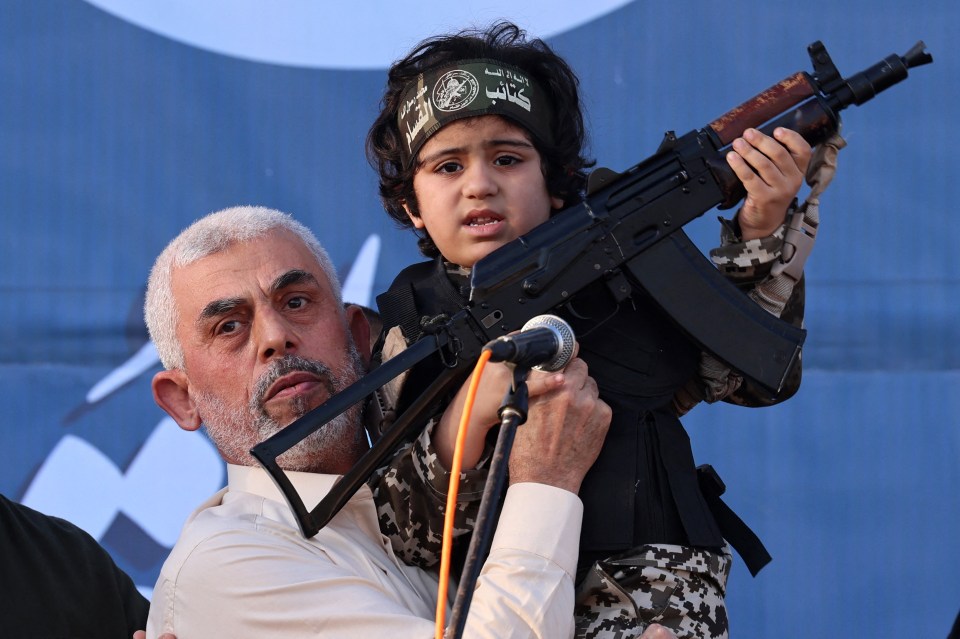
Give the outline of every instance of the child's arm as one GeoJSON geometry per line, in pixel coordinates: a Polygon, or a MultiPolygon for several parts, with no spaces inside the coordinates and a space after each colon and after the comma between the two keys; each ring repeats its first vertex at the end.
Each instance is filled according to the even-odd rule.
{"type": "MultiPolygon", "coordinates": [[[[442,415],[429,421],[417,439],[404,447],[368,481],[377,507],[381,531],[390,538],[393,549],[405,563],[428,569],[439,561],[445,510],[451,467],[459,422],[469,386],[468,379],[442,415]]],[[[486,442],[489,429],[500,422],[496,414],[513,377],[511,369],[504,364],[494,363],[485,367],[475,404],[461,468],[457,507],[454,519],[454,537],[472,532],[488,471],[482,463],[491,452],[486,442]]],[[[534,397],[563,386],[563,374],[531,371],[527,379],[528,392],[534,397]]]]}
{"type": "MultiPolygon", "coordinates": [[[[770,286],[770,271],[775,260],[779,258],[784,239],[784,222],[787,214],[793,211],[795,199],[808,169],[812,170],[810,147],[800,135],[788,129],[776,129],[774,139],[752,129],[745,132],[743,138],[734,142],[728,161],[745,186],[748,195],[733,220],[724,221],[721,248],[711,252],[711,256],[731,281],[752,297],[759,293],[759,286],[770,286]],[[748,257],[750,266],[741,265],[748,257]]],[[[748,406],[763,406],[783,401],[795,393],[800,384],[801,366],[799,361],[792,369],[780,392],[775,396],[753,384],[708,353],[701,356],[699,374],[674,396],[674,406],[681,416],[701,401],[713,402],[721,400],[748,406]]],[[[802,325],[804,309],[804,283],[802,278],[788,291],[790,296],[765,308],[782,319],[798,326],[802,325]]]]}
{"type": "MultiPolygon", "coordinates": [[[[378,470],[368,481],[376,504],[381,532],[389,538],[393,549],[399,558],[406,563],[428,569],[439,562],[445,510],[450,474],[439,461],[431,439],[437,423],[435,418],[429,422],[416,440],[407,444],[397,452],[387,465],[378,470]]],[[[482,467],[461,471],[454,525],[454,537],[472,532],[487,476],[487,468],[482,467]]]]}
{"type": "MultiPolygon", "coordinates": [[[[489,430],[499,423],[498,411],[511,384],[513,376],[512,369],[503,363],[488,363],[484,368],[468,427],[464,448],[461,469],[473,469],[481,459],[489,430]]],[[[445,410],[434,432],[433,443],[440,462],[446,471],[451,468],[458,431],[470,383],[468,378],[445,410]]],[[[526,379],[530,398],[562,386],[563,382],[562,373],[548,373],[532,370],[526,379]]]]}
{"type": "MultiPolygon", "coordinates": [[[[449,466],[440,462],[433,441],[440,415],[426,419],[419,436],[396,451],[386,464],[367,480],[376,504],[381,532],[388,537],[397,556],[406,563],[428,569],[439,562],[446,501],[449,484],[449,466]]],[[[477,514],[488,470],[476,463],[461,472],[459,494],[454,521],[454,536],[470,532],[477,514]]],[[[406,348],[406,342],[397,326],[385,326],[375,347],[374,359],[385,361],[396,356],[406,348]]],[[[380,391],[388,411],[394,410],[409,377],[404,373],[380,391]]],[[[377,433],[382,425],[376,424],[373,428],[377,433]]]]}

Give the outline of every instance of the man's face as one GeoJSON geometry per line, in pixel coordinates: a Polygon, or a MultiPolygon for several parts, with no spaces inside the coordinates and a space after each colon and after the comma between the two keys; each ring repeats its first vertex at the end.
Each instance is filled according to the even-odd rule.
{"type": "MultiPolygon", "coordinates": [[[[358,379],[362,366],[340,304],[336,301],[327,277],[308,248],[293,233],[279,228],[255,240],[236,244],[174,271],[172,286],[179,313],[177,334],[182,345],[190,400],[227,462],[250,465],[249,449],[358,379]]],[[[366,446],[356,408],[333,421],[279,459],[286,469],[333,473],[346,472],[366,446]]]]}
{"type": "Polygon", "coordinates": [[[420,217],[409,215],[416,228],[425,228],[444,257],[455,264],[470,267],[497,248],[528,232],[548,219],[552,208],[561,208],[562,200],[549,196],[541,166],[541,157],[525,130],[498,116],[488,115],[459,120],[445,126],[425,143],[419,153],[420,164],[413,181],[420,217]]]}

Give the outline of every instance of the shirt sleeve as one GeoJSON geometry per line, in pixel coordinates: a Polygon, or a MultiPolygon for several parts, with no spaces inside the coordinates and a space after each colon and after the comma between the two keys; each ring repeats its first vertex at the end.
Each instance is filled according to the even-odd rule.
{"type": "MultiPolygon", "coordinates": [[[[430,639],[434,633],[435,577],[421,570],[407,566],[402,588],[382,576],[391,570],[370,570],[330,560],[321,543],[277,544],[266,541],[290,533],[261,520],[254,535],[249,528],[236,530],[227,526],[192,547],[175,548],[175,569],[162,575],[155,592],[148,625],[148,637],[154,638],[167,631],[183,639],[198,637],[269,637],[280,639],[311,637],[362,639],[377,637],[430,639]]],[[[554,639],[573,636],[573,576],[583,507],[574,493],[536,484],[519,484],[508,489],[501,520],[473,599],[464,636],[470,639],[554,639]]],[[[374,564],[389,556],[371,549],[366,555],[374,564]]]]}
{"type": "Polygon", "coordinates": [[[509,487],[490,552],[481,573],[470,609],[464,636],[479,639],[491,636],[513,639],[533,637],[548,639],[574,636],[574,576],[576,568],[583,509],[580,499],[569,491],[534,483],[519,483],[509,487]],[[496,629],[492,636],[487,629],[496,629]]]}

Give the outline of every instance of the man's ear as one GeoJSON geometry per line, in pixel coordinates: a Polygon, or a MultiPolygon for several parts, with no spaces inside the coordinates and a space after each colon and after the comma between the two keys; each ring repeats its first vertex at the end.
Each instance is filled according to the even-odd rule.
{"type": "Polygon", "coordinates": [[[371,327],[363,310],[359,305],[347,304],[345,310],[348,326],[357,348],[365,365],[369,365],[370,361],[372,343],[371,340],[371,327]]]}
{"type": "Polygon", "coordinates": [[[189,431],[197,430],[201,425],[201,418],[189,393],[189,381],[185,373],[178,369],[160,371],[152,379],[152,388],[155,402],[175,420],[182,429],[189,431]]]}
{"type": "Polygon", "coordinates": [[[408,204],[404,201],[402,205],[404,210],[414,227],[418,229],[423,229],[425,225],[421,217],[414,214],[408,204]]]}

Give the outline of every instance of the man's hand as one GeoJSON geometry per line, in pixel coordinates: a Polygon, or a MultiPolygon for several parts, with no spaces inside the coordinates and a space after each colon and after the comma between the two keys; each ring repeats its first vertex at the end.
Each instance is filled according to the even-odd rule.
{"type": "Polygon", "coordinates": [[[774,130],[772,138],[755,129],[747,129],[742,136],[732,143],[733,151],[727,154],[727,161],[744,185],[747,195],[738,216],[743,241],[769,236],[783,223],[787,209],[799,191],[811,157],[811,148],[798,132],[781,127],[774,130]]]}
{"type": "Polygon", "coordinates": [[[657,624],[652,624],[646,628],[646,629],[640,637],[640,639],[677,639],[677,636],[670,630],[657,624]]]}
{"type": "Polygon", "coordinates": [[[577,357],[564,369],[558,385],[530,399],[527,423],[518,427],[509,463],[510,483],[535,482],[558,487],[577,493],[584,476],[597,458],[608,429],[612,413],[610,407],[599,398],[597,384],[588,374],[587,364],[577,357]]]}

